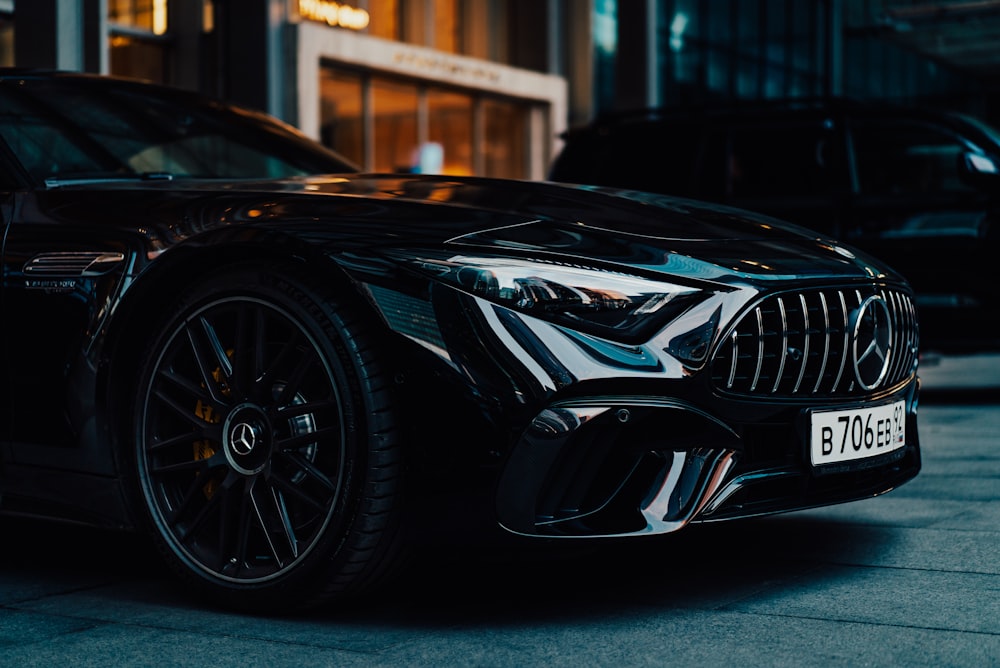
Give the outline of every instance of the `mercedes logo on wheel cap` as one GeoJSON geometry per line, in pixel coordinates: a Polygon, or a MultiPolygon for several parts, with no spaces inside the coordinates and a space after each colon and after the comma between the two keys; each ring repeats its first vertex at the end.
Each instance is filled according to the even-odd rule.
{"type": "Polygon", "coordinates": [[[253,450],[257,442],[258,436],[258,429],[253,425],[246,422],[238,422],[232,429],[230,433],[230,442],[234,451],[240,455],[249,455],[253,450]]]}
{"type": "Polygon", "coordinates": [[[273,452],[273,441],[270,423],[264,410],[259,406],[251,402],[246,402],[232,408],[223,426],[225,457],[231,467],[239,474],[249,476],[256,475],[265,469],[273,452]]]}
{"type": "Polygon", "coordinates": [[[864,301],[859,308],[854,325],[853,360],[856,380],[864,390],[871,390],[877,387],[884,381],[889,369],[891,355],[892,327],[889,309],[882,296],[874,295],[864,301]]]}

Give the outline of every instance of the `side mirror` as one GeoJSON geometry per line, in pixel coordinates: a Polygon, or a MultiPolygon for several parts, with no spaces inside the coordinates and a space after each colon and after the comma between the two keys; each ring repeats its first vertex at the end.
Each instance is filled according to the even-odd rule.
{"type": "Polygon", "coordinates": [[[980,153],[967,151],[959,156],[959,174],[964,181],[977,188],[985,190],[1000,190],[1000,166],[996,158],[980,153]]]}

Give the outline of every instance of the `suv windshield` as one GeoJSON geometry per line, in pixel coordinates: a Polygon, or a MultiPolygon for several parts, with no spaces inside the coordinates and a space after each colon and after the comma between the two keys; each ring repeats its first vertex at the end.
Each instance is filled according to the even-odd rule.
{"type": "Polygon", "coordinates": [[[99,82],[62,79],[46,80],[26,78],[3,80],[0,90],[0,136],[34,181],[104,178],[133,178],[151,174],[181,178],[241,179],[286,177],[313,174],[358,171],[352,164],[280,123],[256,113],[225,106],[175,90],[102,86],[99,82]]]}

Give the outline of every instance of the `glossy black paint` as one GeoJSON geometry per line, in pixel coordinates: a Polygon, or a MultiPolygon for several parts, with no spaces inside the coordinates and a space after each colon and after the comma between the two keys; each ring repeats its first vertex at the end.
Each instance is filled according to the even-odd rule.
{"type": "MultiPolygon", "coordinates": [[[[377,345],[395,383],[393,391],[402,419],[409,483],[424,523],[451,533],[476,526],[532,535],[624,535],[634,531],[619,515],[553,532],[532,516],[544,503],[553,472],[534,458],[549,415],[593,416],[599,431],[571,432],[546,446],[549,465],[564,460],[582,432],[627,473],[630,461],[613,453],[694,453],[718,479],[780,468],[783,475],[737,502],[657,526],[657,532],[700,521],[803,508],[884,493],[915,476],[920,469],[915,365],[898,384],[847,397],[811,396],[789,399],[731,396],[714,386],[706,365],[733,322],[767,294],[794,289],[880,287],[909,292],[904,279],[868,256],[776,219],[700,202],[599,188],[451,177],[341,174],[264,180],[108,179],[45,186],[18,172],[18,185],[0,194],[3,217],[3,376],[0,511],[43,515],[129,529],[136,519],[121,486],[121,449],[127,447],[137,365],[158,332],[151,328],[179,293],[194,293],[212,270],[233,264],[292,264],[333,288],[377,329],[377,345]],[[477,255],[542,261],[665,282],[699,290],[699,301],[644,340],[623,343],[569,328],[446,283],[416,261],[477,255]],[[882,403],[891,399],[906,400],[908,446],[894,455],[825,476],[809,470],[805,450],[805,410],[882,403]],[[43,268],[38,257],[68,258],[67,253],[89,253],[88,269],[43,268]]],[[[601,494],[616,487],[583,456],[578,464],[601,494]]]]}
{"type": "MultiPolygon", "coordinates": [[[[548,185],[420,177],[339,176],[262,184],[194,184],[96,185],[14,193],[14,220],[7,230],[4,258],[4,311],[13,315],[5,332],[7,388],[16,388],[5,401],[10,453],[8,472],[43,467],[64,476],[86,473],[88,482],[51,491],[49,500],[92,516],[91,520],[118,525],[130,523],[124,508],[88,507],[76,496],[90,487],[113,487],[112,423],[122,388],[115,383],[119,353],[130,359],[154,332],[144,331],[143,322],[174,291],[196,282],[200,273],[222,263],[260,257],[300,259],[354,293],[393,326],[388,291],[431,313],[447,358],[475,381],[469,386],[440,360],[417,349],[400,355],[400,371],[416,389],[405,401],[416,418],[444,410],[461,427],[441,444],[447,453],[428,453],[435,465],[498,466],[527,422],[554,397],[620,392],[616,367],[583,383],[576,368],[561,372],[562,380],[545,387],[532,377],[515,378],[484,351],[465,296],[444,289],[398,265],[398,254],[440,248],[568,258],[651,276],[661,275],[725,292],[749,288],[752,295],[772,284],[867,280],[900,281],[873,262],[857,260],[832,243],[814,239],[775,221],[701,203],[667,199],[642,202],[612,194],[548,185]],[[22,268],[36,253],[80,250],[120,253],[124,259],[80,280],[29,278],[22,268]],[[430,375],[441,399],[428,402],[420,385],[430,375]],[[466,431],[487,436],[467,442],[466,431]]],[[[797,409],[719,400],[705,384],[678,369],[656,373],[628,394],[654,391],[657,395],[681,397],[716,414],[723,410],[735,420],[794,414],[797,409]]],[[[8,483],[8,496],[31,495],[48,488],[25,476],[21,485],[8,483]]],[[[387,334],[389,348],[414,347],[397,332],[387,334]]],[[[425,444],[427,424],[415,428],[414,440],[425,444]]]]}

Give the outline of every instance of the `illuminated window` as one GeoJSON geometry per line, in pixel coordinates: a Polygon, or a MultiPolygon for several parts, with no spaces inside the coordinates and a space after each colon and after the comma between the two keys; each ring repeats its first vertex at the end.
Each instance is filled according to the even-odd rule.
{"type": "Polygon", "coordinates": [[[161,83],[167,82],[168,74],[167,60],[168,0],[108,0],[108,15],[110,39],[110,74],[161,83]]]}
{"type": "MultiPolygon", "coordinates": [[[[463,25],[463,8],[468,0],[368,0],[365,6],[370,16],[370,22],[367,29],[367,34],[397,41],[401,41],[422,46],[428,46],[443,51],[454,53],[462,52],[461,30],[463,25]]],[[[356,0],[360,6],[364,4],[360,0],[356,0]]]]}
{"type": "Polygon", "coordinates": [[[321,118],[320,138],[323,144],[334,149],[357,165],[365,165],[363,99],[363,83],[361,75],[349,72],[343,72],[324,66],[321,70],[320,92],[321,118]]]}
{"type": "Polygon", "coordinates": [[[110,72],[114,75],[161,83],[166,82],[167,70],[166,53],[163,45],[146,41],[142,39],[128,36],[116,35],[111,37],[110,62],[110,72]]]}
{"type": "Polygon", "coordinates": [[[531,69],[545,69],[532,62],[520,62],[528,54],[539,49],[524,49],[526,41],[537,42],[539,21],[545,21],[543,4],[525,0],[514,2],[507,0],[347,0],[347,6],[355,6],[368,12],[370,22],[365,30],[366,34],[382,38],[436,49],[440,51],[471,56],[531,69]]]}
{"type": "Polygon", "coordinates": [[[375,78],[372,83],[374,150],[374,170],[381,172],[397,172],[414,170],[420,161],[418,129],[419,105],[418,90],[416,85],[375,78]]]}
{"type": "Polygon", "coordinates": [[[320,134],[322,142],[366,171],[382,172],[431,173],[526,178],[528,173],[530,103],[489,96],[473,91],[449,90],[427,82],[394,78],[340,69],[331,64],[320,68],[320,134]]]}
{"type": "Polygon", "coordinates": [[[164,35],[167,31],[167,0],[108,0],[108,18],[111,23],[151,32],[155,35],[164,35]]]}
{"type": "Polygon", "coordinates": [[[202,11],[202,32],[206,33],[210,33],[214,32],[215,26],[215,4],[214,0],[203,0],[202,11]]]}
{"type": "Polygon", "coordinates": [[[370,22],[368,28],[368,34],[397,41],[401,40],[400,27],[400,0],[368,0],[368,11],[370,15],[370,22]]]}
{"type": "Polygon", "coordinates": [[[530,109],[528,104],[488,99],[482,105],[485,124],[483,142],[484,176],[500,178],[523,178],[527,169],[528,119],[530,109]]]}
{"type": "Polygon", "coordinates": [[[14,21],[10,16],[4,15],[0,15],[0,67],[9,67],[14,65],[14,21]]]}
{"type": "Polygon", "coordinates": [[[462,24],[461,5],[459,0],[433,0],[433,20],[434,24],[433,39],[433,47],[439,50],[454,53],[462,52],[459,28],[462,24]]]}
{"type": "Polygon", "coordinates": [[[473,174],[472,100],[470,96],[462,93],[431,89],[428,93],[428,118],[429,126],[428,139],[442,148],[442,174],[469,175],[473,174]]]}

